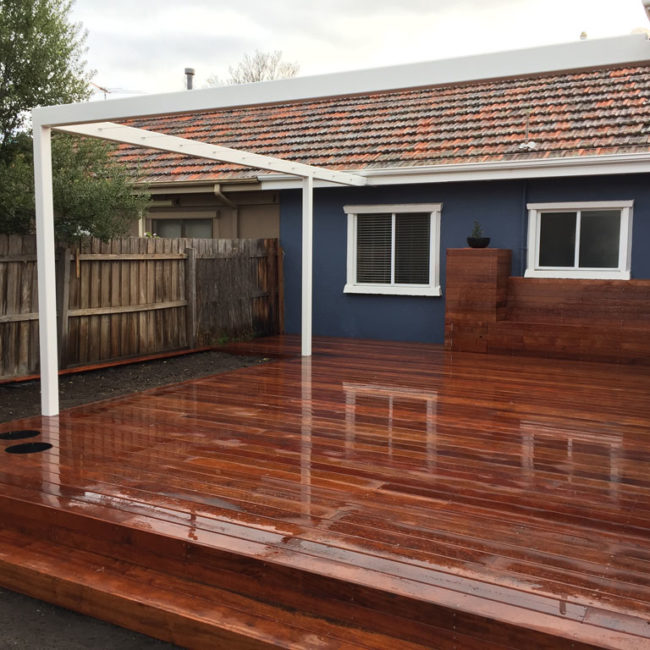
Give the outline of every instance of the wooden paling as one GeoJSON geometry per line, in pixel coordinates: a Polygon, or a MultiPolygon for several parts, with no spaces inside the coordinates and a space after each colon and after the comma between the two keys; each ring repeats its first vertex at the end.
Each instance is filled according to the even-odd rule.
{"type": "MultiPolygon", "coordinates": [[[[82,242],[78,251],[67,249],[58,251],[57,300],[59,308],[59,361],[61,367],[90,364],[181,349],[212,345],[226,337],[278,333],[281,326],[279,247],[276,239],[242,240],[127,238],[104,242],[94,239],[82,242]]],[[[0,235],[0,378],[28,376],[38,372],[38,315],[35,243],[34,238],[0,235]]]]}

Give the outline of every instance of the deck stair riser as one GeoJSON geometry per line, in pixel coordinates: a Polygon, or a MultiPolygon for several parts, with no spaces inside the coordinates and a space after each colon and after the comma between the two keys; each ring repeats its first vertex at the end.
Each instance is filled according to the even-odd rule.
{"type": "MultiPolygon", "coordinates": [[[[378,647],[384,641],[392,648],[431,647],[434,638],[440,645],[462,643],[462,648],[556,648],[565,641],[578,649],[601,646],[567,641],[551,633],[508,624],[404,595],[386,576],[386,589],[363,585],[363,578],[348,566],[349,581],[299,567],[301,563],[309,565],[308,557],[290,567],[271,544],[221,536],[221,546],[209,546],[187,538],[187,530],[166,523],[167,535],[146,530],[145,518],[140,516],[138,524],[105,520],[99,517],[103,507],[93,506],[94,515],[89,515],[30,501],[28,489],[8,488],[14,495],[0,495],[0,515],[23,540],[36,539],[63,554],[89,559],[93,564],[84,568],[93,578],[92,587],[81,580],[76,585],[74,576],[46,577],[33,567],[12,566],[6,556],[0,563],[0,583],[7,587],[129,627],[153,636],[185,645],[190,640],[191,647],[209,647],[217,641],[227,647],[283,647],[283,643],[267,645],[262,639],[239,639],[236,632],[221,629],[218,621],[196,620],[196,630],[192,631],[194,613],[159,611],[148,602],[152,595],[152,590],[128,592],[128,581],[115,593],[101,583],[117,579],[104,568],[113,565],[148,576],[165,576],[169,582],[180,581],[210,596],[210,588],[215,590],[214,597],[223,600],[223,591],[246,598],[261,609],[268,607],[287,613],[300,612],[304,620],[331,625],[351,647],[378,647]],[[359,636],[357,643],[349,640],[359,636]]],[[[323,647],[339,647],[336,642],[326,638],[318,642],[323,647]]],[[[314,558],[314,568],[323,569],[323,563],[314,558]]],[[[342,571],[340,563],[332,562],[332,569],[342,571]]],[[[154,527],[161,524],[152,518],[149,523],[154,527]]],[[[116,516],[106,508],[107,518],[116,516]]]]}

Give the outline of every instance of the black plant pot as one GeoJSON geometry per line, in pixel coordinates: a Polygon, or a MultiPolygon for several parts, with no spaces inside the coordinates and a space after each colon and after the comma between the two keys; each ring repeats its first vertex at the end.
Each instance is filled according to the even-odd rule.
{"type": "Polygon", "coordinates": [[[469,247],[474,248],[484,248],[488,246],[490,242],[490,237],[467,237],[467,243],[469,247]]]}

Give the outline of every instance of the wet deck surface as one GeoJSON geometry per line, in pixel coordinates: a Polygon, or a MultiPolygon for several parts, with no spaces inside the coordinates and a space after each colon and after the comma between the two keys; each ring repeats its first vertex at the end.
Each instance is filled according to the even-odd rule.
{"type": "Polygon", "coordinates": [[[312,359],[295,357],[296,339],[277,339],[239,346],[248,353],[282,356],[266,364],[70,410],[55,418],[36,418],[0,425],[0,432],[33,428],[42,434],[28,440],[0,441],[0,449],[23,442],[46,441],[54,447],[35,454],[0,454],[0,490],[38,494],[43,502],[209,545],[239,549],[246,554],[425,599],[440,599],[465,610],[506,618],[510,607],[529,613],[531,625],[544,626],[587,621],[615,637],[617,631],[639,637],[639,647],[649,647],[650,577],[650,368],[447,352],[436,346],[317,338],[312,359]]]}

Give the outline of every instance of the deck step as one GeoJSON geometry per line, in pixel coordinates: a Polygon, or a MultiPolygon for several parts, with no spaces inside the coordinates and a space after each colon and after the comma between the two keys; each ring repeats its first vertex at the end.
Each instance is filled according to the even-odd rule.
{"type": "Polygon", "coordinates": [[[209,586],[120,560],[89,552],[34,539],[25,534],[7,530],[0,532],[0,583],[8,588],[187,648],[348,648],[417,650],[427,647],[369,631],[342,625],[257,601],[229,591],[209,586]]]}
{"type": "Polygon", "coordinates": [[[319,556],[295,539],[282,553],[272,541],[275,533],[231,524],[226,533],[166,521],[154,507],[148,515],[119,508],[109,498],[104,505],[71,489],[65,498],[31,488],[5,484],[0,491],[0,518],[8,525],[0,534],[0,585],[185,647],[194,648],[359,648],[407,650],[430,647],[493,650],[508,648],[553,648],[567,642],[574,649],[601,647],[634,648],[641,638],[623,631],[609,645],[598,623],[598,612],[568,605],[568,612],[575,611],[574,619],[559,619],[549,610],[554,604],[511,589],[493,590],[492,601],[427,583],[427,570],[415,577],[391,572],[400,564],[368,557],[364,560],[376,566],[372,572],[362,566],[363,556],[336,548],[319,556]],[[596,622],[590,626],[580,620],[587,612],[596,622]]]}
{"type": "Polygon", "coordinates": [[[153,518],[125,516],[125,512],[94,505],[84,514],[79,500],[58,498],[57,508],[51,504],[53,498],[34,490],[3,484],[0,490],[0,518],[6,525],[0,533],[0,586],[32,596],[188,648],[350,648],[386,650],[420,650],[431,647],[432,639],[439,639],[441,647],[452,647],[459,638],[466,648],[504,649],[502,644],[485,643],[467,635],[399,615],[404,605],[387,594],[372,594],[370,602],[355,602],[355,597],[363,601],[364,592],[348,591],[342,580],[319,579],[306,571],[292,570],[250,557],[251,547],[261,545],[236,539],[233,543],[242,547],[242,554],[175,537],[174,526],[170,526],[170,537],[149,531],[162,523],[153,518]],[[376,598],[386,611],[375,610],[376,598]],[[119,524],[107,518],[124,519],[119,524]]]}

